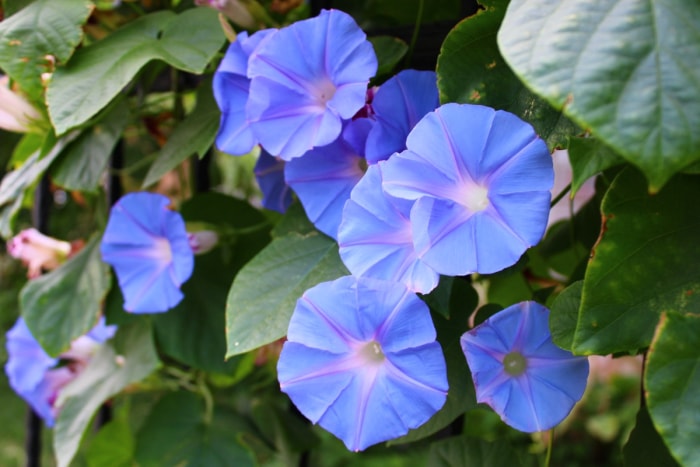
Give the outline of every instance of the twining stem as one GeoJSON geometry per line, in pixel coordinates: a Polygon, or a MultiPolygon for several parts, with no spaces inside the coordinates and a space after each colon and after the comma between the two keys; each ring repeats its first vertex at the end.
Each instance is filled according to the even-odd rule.
{"type": "Polygon", "coordinates": [[[413,54],[418,37],[422,21],[424,9],[424,0],[419,0],[419,3],[416,17],[416,21],[408,51],[406,57],[406,67],[410,64],[412,60],[413,54]]]}
{"type": "Polygon", "coordinates": [[[571,190],[572,184],[570,183],[558,194],[557,194],[550,204],[550,208],[554,206],[571,190]]]}

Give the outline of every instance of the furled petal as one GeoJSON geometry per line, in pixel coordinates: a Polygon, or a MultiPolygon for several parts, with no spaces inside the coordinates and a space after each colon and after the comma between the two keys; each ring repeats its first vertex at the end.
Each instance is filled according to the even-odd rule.
{"type": "Polygon", "coordinates": [[[125,299],[125,309],[136,313],[153,312],[164,312],[178,304],[182,297],[179,287],[191,276],[194,263],[193,254],[182,217],[177,213],[167,208],[170,202],[166,196],[143,192],[127,194],[113,206],[101,245],[102,259],[114,267],[125,299]]]}
{"type": "Polygon", "coordinates": [[[514,264],[529,247],[539,242],[546,226],[553,175],[552,162],[545,143],[538,138],[531,126],[511,114],[481,106],[446,104],[423,118],[410,133],[407,140],[407,150],[390,158],[382,169],[384,190],[391,195],[417,201],[411,211],[415,247],[423,261],[440,274],[459,275],[474,273],[494,273],[514,264]]]}
{"type": "Polygon", "coordinates": [[[346,276],[331,282],[322,283],[308,290],[298,302],[291,320],[288,335],[278,362],[278,373],[281,389],[288,395],[303,414],[340,438],[351,451],[362,450],[373,444],[401,436],[427,421],[445,403],[447,388],[446,369],[441,347],[435,340],[435,333],[427,306],[401,284],[391,282],[346,276]]]}
{"type": "Polygon", "coordinates": [[[381,185],[381,173],[379,165],[372,165],[351,193],[351,199],[345,204],[342,221],[338,233],[341,258],[350,271],[357,276],[364,276],[404,283],[410,289],[416,292],[427,293],[437,286],[439,275],[419,259],[414,248],[409,217],[412,202],[390,196],[383,191],[381,185]]]}
{"type": "Polygon", "coordinates": [[[221,151],[235,155],[241,155],[249,153],[258,142],[250,128],[245,110],[247,101],[249,96],[250,80],[247,76],[248,58],[255,48],[263,39],[276,31],[272,29],[259,31],[250,37],[246,32],[239,33],[236,41],[231,44],[214,75],[213,84],[214,97],[222,113],[219,130],[216,139],[216,145],[221,151]]]}
{"type": "Polygon", "coordinates": [[[6,335],[6,345],[9,358],[5,367],[5,371],[14,390],[21,393],[33,390],[43,378],[45,372],[57,364],[59,360],[49,356],[31,334],[23,318],[20,317],[6,335]]]}
{"type": "Polygon", "coordinates": [[[259,186],[263,194],[262,204],[265,208],[276,211],[284,214],[292,201],[292,193],[284,178],[285,161],[272,156],[264,150],[262,150],[254,168],[254,173],[259,186]]]}
{"type": "Polygon", "coordinates": [[[542,431],[554,427],[566,417],[584,392],[588,375],[588,360],[584,357],[577,357],[553,344],[548,326],[549,310],[534,302],[524,302],[504,309],[461,337],[461,344],[471,370],[477,393],[477,401],[489,404],[507,424],[521,431],[528,432],[542,431]],[[515,374],[505,370],[504,363],[506,356],[515,351],[524,358],[525,364],[523,371],[515,374]]]}
{"type": "Polygon", "coordinates": [[[362,177],[365,163],[364,158],[354,150],[352,146],[340,138],[331,144],[311,150],[302,157],[289,161],[285,167],[285,178],[286,182],[298,196],[309,218],[320,231],[333,238],[337,238],[338,228],[341,222],[343,206],[348,199],[353,188],[362,177]]]}
{"type": "Polygon", "coordinates": [[[372,104],[376,121],[367,139],[366,156],[369,162],[373,163],[386,159],[395,152],[400,152],[406,149],[406,139],[409,133],[422,117],[439,106],[439,99],[436,73],[431,71],[404,70],[387,81],[381,86],[374,96],[372,104]]]}
{"type": "Polygon", "coordinates": [[[254,133],[264,148],[285,160],[299,157],[312,148],[329,144],[341,134],[342,121],[350,118],[364,105],[367,83],[376,71],[377,63],[372,45],[367,41],[364,33],[349,15],[339,10],[321,11],[317,17],[295,23],[281,30],[260,45],[250,57],[248,72],[251,83],[247,112],[254,133]]]}

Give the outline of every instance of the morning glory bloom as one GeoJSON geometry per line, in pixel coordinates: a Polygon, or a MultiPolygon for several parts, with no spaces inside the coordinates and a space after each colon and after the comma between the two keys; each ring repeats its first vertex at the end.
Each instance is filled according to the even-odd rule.
{"type": "Polygon", "coordinates": [[[444,404],[448,387],[445,362],[427,306],[401,284],[365,278],[346,276],[331,282],[324,282],[306,291],[297,303],[277,367],[281,388],[305,416],[342,440],[350,451],[360,451],[371,445],[401,436],[426,422],[444,404]]]}
{"type": "Polygon", "coordinates": [[[78,376],[99,346],[114,335],[117,327],[105,325],[104,318],[87,334],[73,341],[69,350],[56,358],[50,357],[33,337],[24,320],[20,317],[13,327],[6,335],[6,345],[8,358],[5,369],[10,385],[16,393],[22,397],[45,422],[48,427],[53,426],[58,409],[55,405],[60,389],[78,376]],[[66,361],[65,365],[56,368],[60,361],[66,361]]]}
{"type": "Polygon", "coordinates": [[[325,10],[317,17],[297,22],[281,30],[264,41],[250,56],[247,76],[251,78],[250,95],[247,105],[247,115],[255,135],[267,151],[287,161],[303,155],[312,148],[331,144],[341,133],[344,120],[349,120],[364,106],[368,81],[376,73],[377,61],[373,47],[351,16],[339,10],[325,10]]]}
{"type": "Polygon", "coordinates": [[[409,133],[423,116],[439,107],[439,99],[436,73],[431,71],[420,71],[408,69],[399,73],[384,83],[373,97],[372,104],[375,121],[367,139],[366,158],[371,163],[386,159],[395,152],[400,152],[406,149],[406,139],[409,133]]]}
{"type": "Polygon", "coordinates": [[[477,401],[488,404],[499,414],[505,423],[523,432],[534,432],[547,430],[559,424],[570,412],[575,404],[582,396],[586,386],[589,368],[587,357],[578,357],[556,346],[552,341],[548,325],[549,319],[549,310],[536,302],[523,302],[504,309],[462,336],[461,344],[471,371],[477,394],[477,401]]]}
{"type": "MultiPolygon", "coordinates": [[[[353,188],[362,177],[366,169],[367,165],[363,155],[358,152],[358,144],[354,141],[345,140],[345,134],[331,144],[311,150],[302,157],[291,160],[285,165],[285,178],[286,182],[298,196],[310,221],[315,225],[317,229],[336,240],[342,216],[343,206],[348,199],[353,188]]],[[[355,127],[348,124],[346,129],[355,127]]]]}
{"type": "Polygon", "coordinates": [[[123,295],[125,299],[124,310],[136,313],[149,313],[164,312],[178,304],[183,297],[179,287],[191,276],[194,264],[193,253],[183,219],[180,214],[169,209],[170,200],[163,195],[145,192],[125,194],[112,208],[107,226],[102,239],[101,248],[102,258],[114,268],[123,295]]]}
{"type": "Polygon", "coordinates": [[[420,258],[439,273],[446,275],[463,275],[473,273],[493,273],[515,264],[525,250],[539,242],[546,228],[553,177],[552,160],[546,145],[535,133],[531,126],[510,113],[476,105],[446,104],[425,116],[410,133],[407,140],[407,150],[392,156],[382,168],[383,189],[391,195],[416,201],[411,212],[414,244],[420,258]]]}
{"type": "Polygon", "coordinates": [[[250,81],[247,76],[248,62],[249,56],[264,39],[276,30],[271,28],[257,32],[249,37],[246,32],[239,33],[235,42],[231,43],[226,53],[214,75],[213,84],[214,97],[221,111],[220,127],[216,137],[216,146],[223,152],[234,155],[243,155],[249,153],[258,142],[249,126],[245,110],[249,95],[250,81]]]}
{"type": "Polygon", "coordinates": [[[263,207],[282,213],[285,213],[292,201],[292,193],[284,178],[285,161],[271,155],[264,150],[261,150],[259,157],[254,168],[254,173],[259,186],[263,194],[262,203],[263,207]]]}
{"type": "Polygon", "coordinates": [[[413,201],[393,197],[382,191],[381,167],[383,163],[370,166],[364,176],[351,192],[350,200],[345,203],[342,220],[338,233],[339,252],[344,263],[351,274],[404,283],[413,292],[428,293],[438,285],[439,275],[419,258],[415,251],[412,238],[412,230],[409,217],[413,201]]]}

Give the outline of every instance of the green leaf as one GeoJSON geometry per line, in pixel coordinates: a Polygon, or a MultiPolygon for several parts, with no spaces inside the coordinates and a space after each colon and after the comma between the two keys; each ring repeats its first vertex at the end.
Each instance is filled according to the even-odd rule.
{"type": "Polygon", "coordinates": [[[60,398],[57,404],[61,407],[54,431],[54,449],[59,467],[68,466],[78,448],[81,439],[93,415],[102,404],[127,386],[143,379],[160,365],[153,343],[151,330],[147,320],[140,320],[131,324],[120,327],[115,337],[100,348],[80,375],[61,390],[60,398]]]}
{"type": "Polygon", "coordinates": [[[93,9],[92,3],[86,0],[36,0],[26,7],[0,23],[0,68],[19,84],[32,100],[39,101],[43,91],[41,73],[52,71],[52,64],[46,59],[47,55],[55,56],[59,62],[64,63],[69,59],[77,45],[81,42],[83,34],[82,27],[93,9]]]}
{"type": "Polygon", "coordinates": [[[603,226],[600,238],[592,251],[584,281],[581,305],[572,349],[574,353],[586,355],[622,352],[643,348],[649,345],[660,314],[664,310],[686,311],[690,312],[700,309],[700,244],[697,233],[700,228],[700,213],[694,200],[700,199],[700,177],[688,175],[676,176],[658,195],[647,194],[645,179],[636,170],[629,168],[620,173],[613,182],[602,203],[603,226]]]}
{"type": "Polygon", "coordinates": [[[109,111],[102,120],[85,131],[62,151],[61,156],[51,170],[52,180],[57,184],[69,190],[96,192],[111,155],[127,123],[129,116],[128,107],[122,102],[109,111]]]}
{"type": "Polygon", "coordinates": [[[579,124],[586,128],[645,173],[652,191],[658,191],[674,173],[700,159],[700,99],[700,2],[679,3],[669,0],[512,0],[498,35],[499,46],[507,62],[526,84],[579,124]]]}
{"type": "Polygon", "coordinates": [[[678,463],[673,458],[663,440],[652,424],[650,416],[646,407],[641,407],[637,415],[635,427],[630,434],[629,438],[623,449],[624,465],[630,467],[647,465],[657,467],[677,467],[678,463]]]}
{"type": "Polygon", "coordinates": [[[194,274],[182,287],[184,298],[178,306],[168,312],[153,317],[157,339],[163,352],[189,366],[213,372],[231,373],[237,362],[225,360],[226,348],[225,309],[228,292],[235,274],[257,252],[267,244],[266,229],[269,229],[262,214],[243,201],[217,193],[207,193],[195,196],[182,206],[181,212],[186,222],[221,223],[234,231],[262,225],[263,229],[251,231],[244,235],[238,235],[233,246],[222,245],[206,254],[196,256],[194,274]],[[220,213],[227,213],[224,218],[220,213]]]}
{"type": "Polygon", "coordinates": [[[124,416],[119,416],[101,428],[95,437],[90,443],[85,454],[88,467],[132,467],[135,449],[135,439],[130,427],[128,419],[124,416]]]}
{"type": "Polygon", "coordinates": [[[137,438],[136,459],[139,465],[145,467],[173,467],[177,466],[198,467],[224,467],[235,466],[246,467],[255,465],[251,454],[237,442],[241,423],[231,418],[219,421],[215,418],[214,422],[206,422],[203,401],[195,394],[181,391],[168,394],[161,399],[153,409],[140,429],[137,438]]]}
{"type": "Polygon", "coordinates": [[[442,103],[453,102],[485,105],[512,112],[532,124],[539,135],[546,140],[550,148],[565,145],[566,135],[580,132],[570,121],[544,101],[533,94],[527,89],[506,65],[497,47],[496,36],[507,6],[508,0],[495,0],[474,15],[464,19],[450,32],[443,43],[437,63],[438,86],[442,103]]]}
{"type": "Polygon", "coordinates": [[[58,68],[54,73],[47,92],[47,101],[51,119],[58,135],[84,123],[106,106],[136,75],[142,67],[152,60],[161,60],[178,69],[193,73],[202,73],[225,40],[215,9],[193,8],[176,15],[168,10],[146,15],[132,22],[98,42],[79,50],[65,67],[58,68]]]}
{"type": "Polygon", "coordinates": [[[573,344],[573,339],[577,324],[583,286],[583,281],[577,281],[572,284],[562,291],[554,300],[551,306],[549,322],[549,327],[552,335],[552,339],[555,344],[563,349],[571,351],[573,344]]]}
{"type": "Polygon", "coordinates": [[[431,443],[427,465],[434,467],[490,466],[499,466],[520,467],[532,465],[534,458],[525,452],[518,452],[506,441],[502,440],[494,442],[485,441],[470,437],[458,436],[431,443]]]}
{"type": "Polygon", "coordinates": [[[700,437],[700,370],[700,314],[690,314],[684,315],[674,312],[670,312],[663,316],[655,335],[648,355],[644,379],[647,403],[650,414],[656,428],[673,455],[681,465],[691,467],[700,465],[697,447],[697,441],[700,437]]]}
{"type": "MultiPolygon", "coordinates": [[[[460,341],[462,334],[468,330],[468,318],[473,310],[468,307],[451,308],[449,320],[438,314],[432,314],[437,334],[437,338],[442,347],[447,367],[447,374],[449,389],[445,405],[423,425],[413,430],[406,435],[389,442],[389,445],[408,443],[425,438],[445,428],[466,411],[476,406],[476,395],[470,372],[467,365],[466,358],[461,348],[460,341]]],[[[462,279],[456,280],[460,282],[466,282],[462,279]]]]}
{"type": "Polygon", "coordinates": [[[348,273],[339,256],[337,244],[330,238],[316,231],[303,235],[292,233],[276,238],[240,271],[234,281],[229,294],[226,308],[227,326],[228,357],[252,350],[286,335],[288,325],[297,300],[309,288],[321,282],[333,280],[348,273]]]}
{"type": "Polygon", "coordinates": [[[111,277],[109,273],[109,266],[102,261],[99,248],[101,236],[95,235],[78,254],[53,271],[28,282],[22,290],[20,296],[21,313],[33,335],[49,355],[57,356],[68,348],[73,340],[87,333],[97,322],[101,314],[102,302],[111,286],[111,277]]]}
{"type": "Polygon", "coordinates": [[[571,196],[573,196],[589,178],[617,165],[624,163],[624,160],[615,152],[595,138],[570,138],[568,148],[569,159],[572,167],[572,175],[571,196]]]}
{"type": "Polygon", "coordinates": [[[310,423],[300,415],[291,411],[287,408],[282,409],[272,400],[264,398],[253,403],[251,414],[259,431],[271,445],[275,447],[277,452],[288,453],[299,453],[310,450],[320,443],[320,439],[314,432],[310,423]]]}
{"type": "Polygon", "coordinates": [[[402,40],[398,38],[389,36],[377,36],[369,38],[377,55],[378,67],[376,74],[377,77],[390,74],[396,66],[406,54],[408,50],[407,44],[402,40]]]}
{"type": "Polygon", "coordinates": [[[194,154],[203,157],[214,141],[219,126],[220,112],[213,97],[213,93],[210,80],[206,80],[200,87],[197,93],[196,105],[193,111],[182,121],[174,129],[170,137],[149,169],[142,186],[145,188],[159,181],[161,177],[194,154]]]}
{"type": "Polygon", "coordinates": [[[5,175],[0,184],[0,235],[6,238],[12,237],[14,217],[21,208],[26,191],[35,184],[66,145],[76,137],[78,133],[72,133],[56,141],[52,134],[47,136],[41,149],[35,152],[17,169],[5,175]]]}

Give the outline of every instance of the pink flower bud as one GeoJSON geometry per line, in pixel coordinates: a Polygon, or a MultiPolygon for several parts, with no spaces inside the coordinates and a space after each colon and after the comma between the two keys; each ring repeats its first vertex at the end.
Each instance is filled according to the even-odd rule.
{"type": "Polygon", "coordinates": [[[24,133],[31,131],[32,122],[41,120],[42,118],[39,112],[26,100],[21,96],[12,91],[8,86],[10,79],[6,76],[0,77],[0,128],[10,131],[24,133]]]}
{"type": "Polygon", "coordinates": [[[71,247],[70,243],[49,237],[42,234],[34,228],[30,228],[22,231],[17,235],[8,241],[7,246],[8,253],[13,257],[22,261],[28,268],[28,278],[35,278],[39,276],[43,270],[52,270],[56,268],[65,261],[71,251],[71,247]]]}
{"type": "Polygon", "coordinates": [[[210,251],[218,244],[219,238],[217,232],[206,230],[201,231],[193,232],[188,232],[188,237],[190,246],[194,254],[203,254],[210,251]]]}

